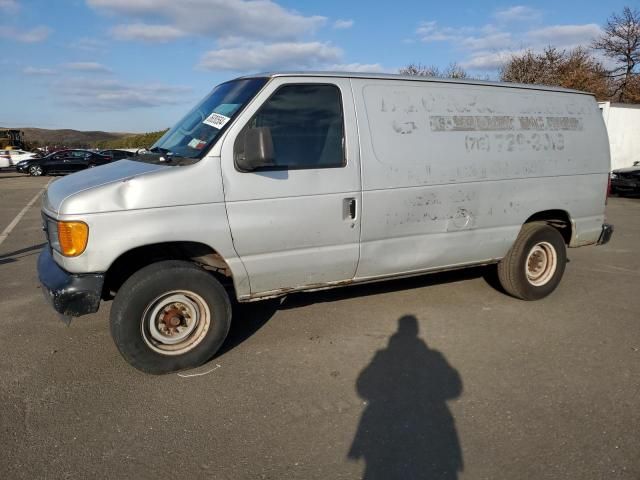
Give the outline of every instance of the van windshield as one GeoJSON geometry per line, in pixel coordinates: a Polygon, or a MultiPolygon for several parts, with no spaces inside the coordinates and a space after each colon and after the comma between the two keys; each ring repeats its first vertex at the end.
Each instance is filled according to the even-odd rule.
{"type": "Polygon", "coordinates": [[[161,137],[149,150],[155,152],[193,159],[201,158],[219,135],[226,125],[255,95],[266,83],[267,78],[250,78],[231,81],[216,86],[211,93],[199,103],[181,120],[161,137]]]}

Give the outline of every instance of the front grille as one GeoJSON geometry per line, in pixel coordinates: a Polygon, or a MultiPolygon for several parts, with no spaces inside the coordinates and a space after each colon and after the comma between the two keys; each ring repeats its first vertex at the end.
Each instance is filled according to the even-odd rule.
{"type": "Polygon", "coordinates": [[[43,214],[42,213],[43,223],[43,229],[45,237],[50,249],[53,250],[59,251],[59,242],[58,237],[57,222],[53,219],[43,214]]]}

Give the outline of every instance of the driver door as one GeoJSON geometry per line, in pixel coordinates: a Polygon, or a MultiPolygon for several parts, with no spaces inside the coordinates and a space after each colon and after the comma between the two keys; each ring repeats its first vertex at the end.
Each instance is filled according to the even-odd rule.
{"type": "Polygon", "coordinates": [[[306,77],[298,79],[274,78],[263,89],[231,127],[222,144],[221,157],[226,205],[234,246],[248,273],[252,297],[296,289],[313,288],[349,281],[354,277],[359,258],[361,190],[358,140],[350,83],[348,79],[306,77]],[[239,167],[236,161],[248,129],[268,130],[275,155],[272,165],[249,170],[239,167]]]}

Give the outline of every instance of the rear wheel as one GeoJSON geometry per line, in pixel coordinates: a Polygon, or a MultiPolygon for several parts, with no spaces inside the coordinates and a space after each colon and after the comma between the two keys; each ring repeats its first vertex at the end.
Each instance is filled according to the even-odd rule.
{"type": "Polygon", "coordinates": [[[44,171],[41,165],[31,165],[29,168],[29,174],[32,176],[40,176],[44,174],[44,171]]]}
{"type": "Polygon", "coordinates": [[[180,261],[162,261],[143,268],[130,277],[120,288],[114,300],[111,311],[111,334],[122,356],[134,367],[147,373],[160,374],[196,367],[210,359],[222,345],[227,335],[231,320],[231,306],[227,293],[220,283],[209,273],[188,262],[180,261]]]}
{"type": "Polygon", "coordinates": [[[514,244],[507,254],[498,264],[498,276],[501,284],[507,293],[515,297],[525,300],[537,300],[545,297],[554,291],[560,282],[564,272],[566,261],[566,249],[563,237],[556,229],[543,222],[532,222],[523,226],[514,244]]]}

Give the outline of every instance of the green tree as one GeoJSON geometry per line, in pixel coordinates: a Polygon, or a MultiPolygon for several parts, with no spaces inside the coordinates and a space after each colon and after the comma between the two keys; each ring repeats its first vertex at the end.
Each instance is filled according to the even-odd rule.
{"type": "Polygon", "coordinates": [[[165,130],[134,135],[127,135],[117,139],[97,142],[94,147],[101,149],[134,148],[150,148],[167,130],[166,128],[165,130]]]}

